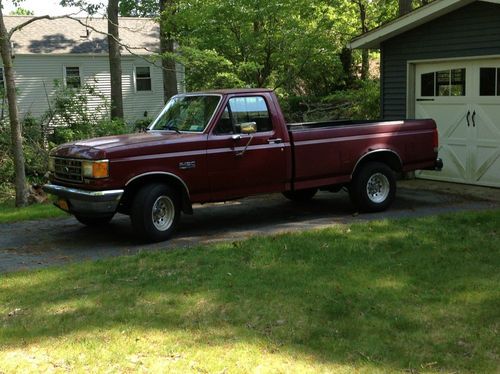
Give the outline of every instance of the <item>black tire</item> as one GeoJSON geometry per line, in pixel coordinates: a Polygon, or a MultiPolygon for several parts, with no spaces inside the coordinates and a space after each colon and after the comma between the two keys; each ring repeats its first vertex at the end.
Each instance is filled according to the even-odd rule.
{"type": "Polygon", "coordinates": [[[167,240],[175,231],[180,219],[180,200],[177,192],[167,185],[158,183],[143,186],[135,196],[132,203],[130,216],[133,228],[145,241],[156,242],[167,240]]]}
{"type": "Polygon", "coordinates": [[[106,225],[110,222],[114,215],[114,214],[103,216],[98,216],[96,217],[83,215],[81,214],[75,214],[75,218],[81,223],[87,226],[92,227],[96,227],[106,225]]]}
{"type": "Polygon", "coordinates": [[[307,189],[291,191],[287,191],[283,192],[283,196],[292,201],[299,202],[306,202],[311,200],[316,194],[318,190],[315,188],[311,188],[313,189],[307,189]]]}
{"type": "Polygon", "coordinates": [[[359,169],[354,176],[349,189],[350,198],[353,203],[360,211],[369,212],[377,212],[386,210],[392,203],[395,197],[396,191],[396,181],[393,170],[386,164],[379,162],[368,162],[359,169]]]}

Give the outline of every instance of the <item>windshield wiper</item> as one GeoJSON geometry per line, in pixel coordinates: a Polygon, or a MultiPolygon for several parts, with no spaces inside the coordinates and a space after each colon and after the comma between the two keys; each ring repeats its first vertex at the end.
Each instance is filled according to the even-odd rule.
{"type": "Polygon", "coordinates": [[[169,121],[169,122],[165,128],[167,130],[172,130],[176,132],[178,134],[182,134],[176,125],[175,121],[169,121]]]}

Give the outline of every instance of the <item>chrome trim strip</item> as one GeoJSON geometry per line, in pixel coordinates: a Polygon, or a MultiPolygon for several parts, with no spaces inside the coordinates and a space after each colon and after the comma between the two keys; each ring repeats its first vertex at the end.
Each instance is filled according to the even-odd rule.
{"type": "Polygon", "coordinates": [[[173,177],[182,183],[187,194],[190,199],[190,192],[188,188],[186,183],[178,176],[172,173],[159,171],[154,171],[156,172],[149,172],[138,175],[132,178],[126,182],[125,186],[129,186],[128,185],[135,180],[148,175],[167,175],[173,177]]]}
{"type": "Polygon", "coordinates": [[[356,169],[361,161],[367,156],[375,153],[384,152],[390,152],[397,156],[401,166],[403,166],[403,163],[401,158],[398,153],[393,150],[389,149],[376,149],[378,150],[373,150],[366,153],[357,161],[350,176],[352,177],[356,169]]]}

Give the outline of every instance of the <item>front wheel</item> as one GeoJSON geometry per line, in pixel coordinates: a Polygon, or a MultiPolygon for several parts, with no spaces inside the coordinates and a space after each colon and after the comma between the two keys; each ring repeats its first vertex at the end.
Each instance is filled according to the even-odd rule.
{"type": "Polygon", "coordinates": [[[146,240],[154,242],[162,241],[168,239],[174,232],[178,224],[180,217],[180,204],[178,194],[172,188],[167,185],[161,184],[153,184],[145,186],[138,191],[133,201],[130,215],[132,224],[137,233],[146,240]]]}
{"type": "Polygon", "coordinates": [[[386,164],[378,162],[369,162],[361,167],[361,168],[355,175],[352,181],[349,189],[351,201],[362,211],[375,212],[386,210],[394,200],[396,192],[396,182],[394,174],[391,168],[386,164]]]}

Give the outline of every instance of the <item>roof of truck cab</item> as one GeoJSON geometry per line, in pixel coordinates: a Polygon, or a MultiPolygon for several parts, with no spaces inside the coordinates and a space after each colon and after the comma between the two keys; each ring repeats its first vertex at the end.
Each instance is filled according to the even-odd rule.
{"type": "Polygon", "coordinates": [[[192,93],[201,94],[220,94],[224,95],[229,94],[237,94],[252,93],[273,92],[273,90],[268,88],[237,88],[235,89],[224,89],[208,90],[204,91],[194,92],[192,93]]]}

